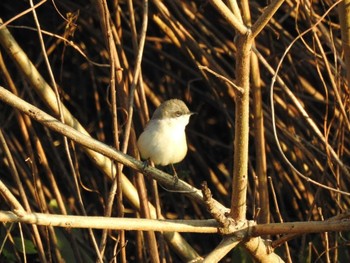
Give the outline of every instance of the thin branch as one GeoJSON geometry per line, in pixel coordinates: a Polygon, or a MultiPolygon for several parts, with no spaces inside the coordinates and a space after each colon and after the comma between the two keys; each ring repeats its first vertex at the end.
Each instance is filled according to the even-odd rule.
{"type": "MultiPolygon", "coordinates": [[[[0,222],[18,222],[39,225],[47,225],[59,227],[80,228],[108,229],[134,231],[153,231],[176,232],[203,233],[217,233],[218,223],[214,220],[175,220],[153,219],[124,218],[93,216],[57,215],[42,213],[36,213],[34,212],[26,213],[22,216],[18,216],[10,211],[0,211],[0,222]]],[[[291,222],[264,224],[257,225],[255,224],[247,224],[242,228],[235,229],[232,233],[240,239],[265,235],[298,234],[312,233],[335,232],[348,231],[350,227],[349,212],[346,212],[343,219],[337,220],[330,219],[325,221],[291,222]]]]}
{"type": "Polygon", "coordinates": [[[249,109],[250,71],[250,58],[252,41],[249,32],[245,35],[238,36],[237,41],[237,50],[239,50],[236,62],[236,71],[237,77],[236,82],[238,86],[243,88],[244,92],[238,95],[235,101],[235,123],[234,140],[233,144],[234,148],[233,165],[232,191],[231,200],[231,209],[230,214],[235,221],[239,221],[246,220],[247,182],[248,184],[248,165],[249,131],[249,109]]]}
{"type": "Polygon", "coordinates": [[[340,159],[337,154],[331,146],[327,141],[317,126],[317,124],[310,118],[308,114],[299,101],[288,87],[284,82],[282,78],[278,75],[277,71],[274,71],[272,67],[268,63],[264,57],[255,49],[255,52],[259,59],[262,63],[268,70],[274,76],[271,83],[270,95],[271,105],[271,112],[273,127],[272,127],[276,141],[278,147],[282,157],[287,163],[300,177],[309,182],[325,189],[345,195],[350,195],[348,192],[329,187],[314,180],[306,176],[296,169],[294,166],[285,155],[282,150],[278,138],[277,131],[275,123],[275,119],[273,97],[274,90],[273,87],[276,80],[289,97],[293,102],[304,117],[306,121],[316,134],[325,144],[332,156],[336,161],[339,165],[343,172],[350,178],[349,172],[344,164],[340,159]]]}
{"type": "MultiPolygon", "coordinates": [[[[16,201],[16,200],[12,194],[7,192],[7,187],[1,182],[1,189],[3,195],[8,198],[8,201],[12,204],[15,211],[20,217],[24,216],[27,212],[31,212],[30,204],[26,194],[25,189],[21,181],[21,179],[11,153],[8,147],[4,136],[2,130],[0,130],[0,143],[6,155],[8,161],[11,168],[11,172],[16,182],[18,190],[24,204],[23,208],[20,203],[16,201]]],[[[43,242],[39,233],[38,225],[32,225],[33,233],[33,238],[35,241],[37,246],[40,259],[43,263],[46,263],[47,261],[44,250],[43,242]]]]}
{"type": "Polygon", "coordinates": [[[346,66],[345,69],[346,70],[348,86],[350,86],[350,29],[349,31],[350,25],[350,1],[348,0],[344,0],[339,3],[338,11],[339,15],[340,25],[341,27],[342,45],[344,53],[344,58],[346,66]]]}
{"type": "MultiPolygon", "coordinates": [[[[350,194],[344,191],[340,191],[331,187],[321,184],[307,177],[297,170],[285,155],[282,150],[279,142],[277,133],[276,129],[275,120],[273,97],[274,91],[274,84],[276,80],[282,83],[281,78],[277,75],[285,58],[289,51],[297,40],[310,31],[320,23],[321,23],[324,18],[341,0],[339,0],[330,7],[327,11],[312,27],[306,30],[292,41],[292,42],[287,48],[279,63],[275,72],[271,71],[273,75],[270,87],[270,94],[273,129],[274,134],[278,148],[283,158],[290,167],[301,177],[306,180],[326,189],[346,195],[350,195],[350,194]]],[[[337,154],[334,150],[328,143],[324,136],[318,128],[315,122],[311,119],[306,111],[295,96],[287,86],[283,83],[282,88],[293,101],[304,118],[309,124],[316,134],[324,143],[327,148],[346,176],[350,178],[350,173],[343,162],[340,159],[337,154]]],[[[265,59],[257,53],[257,55],[263,60],[265,59]]]]}
{"type": "Polygon", "coordinates": [[[116,230],[139,231],[152,231],[179,232],[202,233],[217,233],[217,222],[214,220],[164,220],[160,219],[126,218],[107,217],[97,216],[56,215],[43,213],[26,213],[22,216],[18,216],[12,212],[8,211],[0,211],[0,222],[18,222],[36,225],[51,226],[68,228],[82,228],[105,229],[116,230]]]}
{"type": "Polygon", "coordinates": [[[24,11],[13,17],[7,21],[2,23],[2,21],[0,18],[0,29],[1,31],[2,27],[5,27],[14,21],[25,15],[30,12],[34,10],[46,2],[48,1],[46,0],[42,0],[42,1],[29,8],[24,11]]]}
{"type": "MultiPolygon", "coordinates": [[[[0,192],[4,198],[9,204],[10,205],[12,210],[16,213],[16,215],[20,217],[25,214],[26,214],[26,212],[22,205],[7,187],[3,182],[4,181],[0,180],[0,192]]],[[[1,129],[0,131],[0,143],[4,148],[4,144],[3,139],[4,141],[3,135],[1,129]]],[[[5,154],[7,152],[6,148],[5,150],[5,154]]],[[[11,169],[12,172],[15,170],[11,169]]],[[[11,161],[9,160],[8,160],[9,162],[11,161]]]]}
{"type": "Polygon", "coordinates": [[[302,235],[308,233],[317,233],[330,232],[335,231],[333,232],[349,231],[350,227],[350,221],[348,216],[348,220],[339,220],[335,221],[331,220],[322,221],[302,222],[289,222],[269,224],[264,224],[256,225],[252,226],[251,231],[251,236],[273,235],[290,234],[298,234],[302,235]]]}
{"type": "Polygon", "coordinates": [[[254,23],[251,29],[252,31],[252,38],[256,38],[256,37],[265,27],[269,22],[272,17],[285,0],[274,0],[269,6],[265,8],[263,14],[259,16],[258,20],[254,23]]]}
{"type": "Polygon", "coordinates": [[[208,254],[203,261],[203,263],[207,263],[218,262],[224,257],[241,242],[241,239],[233,236],[231,237],[226,237],[221,241],[219,245],[208,254]]]}
{"type": "Polygon", "coordinates": [[[217,77],[223,80],[233,87],[234,88],[240,93],[242,94],[244,91],[244,89],[238,86],[232,81],[228,78],[218,73],[217,73],[206,66],[198,65],[198,68],[203,70],[207,71],[217,77]]]}
{"type": "Polygon", "coordinates": [[[240,19],[235,16],[229,8],[225,5],[223,1],[219,0],[210,0],[210,2],[228,23],[235,29],[236,29],[239,34],[244,35],[246,34],[248,30],[246,26],[241,22],[241,17],[240,19]]]}

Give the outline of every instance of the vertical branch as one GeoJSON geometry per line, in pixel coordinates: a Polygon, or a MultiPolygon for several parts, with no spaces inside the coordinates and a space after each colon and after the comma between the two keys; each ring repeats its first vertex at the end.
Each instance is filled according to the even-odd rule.
{"type": "Polygon", "coordinates": [[[249,89],[250,55],[252,44],[251,31],[241,22],[242,20],[237,18],[221,0],[210,0],[211,3],[233,28],[235,28],[238,34],[237,43],[236,42],[237,48],[236,73],[237,77],[236,85],[244,90],[242,93],[237,94],[236,99],[235,122],[235,129],[233,171],[231,206],[231,216],[235,221],[246,220],[246,204],[248,160],[249,127],[249,89]]]}
{"type": "Polygon", "coordinates": [[[252,82],[253,104],[254,126],[255,155],[256,159],[256,172],[258,179],[258,186],[259,200],[258,204],[261,212],[259,218],[259,223],[269,223],[270,219],[269,197],[268,190],[268,186],[266,170],[266,159],[265,140],[264,125],[263,106],[261,90],[261,83],[260,79],[258,59],[256,55],[252,53],[251,62],[251,73],[252,77],[251,84],[252,82]]]}
{"type": "MultiPolygon", "coordinates": [[[[117,108],[117,90],[116,85],[123,86],[123,82],[122,75],[118,71],[119,67],[119,62],[115,43],[112,32],[111,22],[111,18],[106,1],[96,1],[98,10],[101,16],[101,27],[104,33],[110,59],[110,78],[111,100],[112,107],[113,127],[114,146],[119,149],[118,121],[117,108]]],[[[112,212],[112,207],[116,196],[117,198],[117,208],[119,217],[124,217],[124,211],[122,189],[122,165],[118,163],[116,166],[111,167],[112,173],[114,173],[113,168],[117,167],[117,172],[112,184],[108,197],[105,216],[111,216],[112,212]]],[[[119,231],[120,259],[121,262],[126,262],[125,237],[125,231],[119,231]]],[[[107,235],[108,230],[104,229],[100,244],[100,249],[101,255],[103,255],[106,247],[107,235]]]]}
{"type": "MultiPolygon", "coordinates": [[[[134,12],[132,4],[132,1],[128,1],[131,17],[130,19],[132,27],[132,39],[135,53],[136,53],[135,67],[133,73],[133,77],[130,89],[128,108],[128,116],[127,121],[125,126],[124,139],[122,146],[122,152],[126,153],[129,143],[129,139],[131,131],[132,121],[135,92],[138,82],[140,86],[142,84],[141,63],[142,61],[145,43],[148,24],[148,0],[143,0],[143,14],[141,31],[139,37],[140,39],[138,43],[137,40],[138,38],[135,25],[135,19],[133,15],[134,12]]],[[[141,215],[147,218],[151,218],[145,182],[142,174],[137,173],[136,177],[137,187],[140,199],[140,205],[141,215]]],[[[151,263],[152,262],[159,262],[159,256],[156,237],[155,232],[147,231],[146,234],[146,245],[148,248],[151,263]]],[[[132,144],[135,145],[135,141],[133,139],[132,144]]]]}
{"type": "MultiPolygon", "coordinates": [[[[235,123],[234,159],[231,205],[231,215],[234,220],[246,220],[246,198],[247,186],[248,154],[249,130],[249,92],[250,54],[254,38],[257,36],[266,25],[277,10],[284,0],[275,0],[265,9],[263,13],[254,24],[251,30],[235,16],[223,2],[219,0],[211,0],[210,2],[225,19],[238,33],[237,44],[237,57],[236,64],[237,86],[244,89],[243,94],[237,94],[236,100],[235,123]]],[[[246,6],[247,2],[246,3],[242,6],[246,6]]]]}
{"type": "Polygon", "coordinates": [[[237,39],[237,50],[240,51],[237,56],[236,67],[237,80],[236,84],[245,90],[242,94],[237,94],[236,100],[235,121],[234,157],[234,161],[232,186],[231,209],[231,215],[233,219],[237,221],[242,220],[246,220],[246,203],[247,181],[248,177],[247,173],[248,167],[248,153],[249,131],[249,84],[250,58],[252,41],[249,29],[245,35],[240,35],[237,39]]]}
{"type": "MultiPolygon", "coordinates": [[[[253,118],[254,123],[253,127],[254,131],[255,154],[256,162],[255,168],[258,180],[258,205],[261,212],[259,214],[259,223],[268,223],[270,214],[269,204],[268,187],[266,171],[266,163],[265,140],[264,128],[263,105],[261,93],[261,88],[260,73],[258,59],[256,54],[252,53],[251,58],[250,72],[251,78],[251,86],[253,98],[252,99],[253,101],[252,105],[254,120],[253,118]]],[[[248,0],[241,2],[242,8],[243,19],[246,25],[251,26],[252,23],[251,18],[250,10],[248,0]]],[[[254,49],[255,44],[255,40],[252,44],[254,49]]]]}
{"type": "Polygon", "coordinates": [[[339,3],[339,5],[338,9],[340,22],[341,30],[342,44],[344,53],[344,57],[346,66],[347,80],[349,86],[350,82],[350,0],[344,0],[339,3]]]}
{"type": "MultiPolygon", "coordinates": [[[[0,145],[2,149],[5,153],[5,155],[10,165],[11,169],[10,168],[11,174],[15,180],[18,191],[24,205],[24,207],[18,202],[13,195],[7,192],[7,187],[1,181],[0,187],[2,192],[5,192],[5,195],[3,193],[1,194],[7,197],[7,199],[13,207],[15,213],[19,215],[23,215],[27,212],[31,212],[31,209],[29,200],[17,169],[10,150],[8,146],[4,135],[2,129],[0,129],[0,145]]],[[[33,234],[33,240],[38,250],[39,257],[41,261],[45,263],[48,262],[45,255],[45,251],[42,240],[40,236],[39,230],[38,226],[33,224],[32,226],[33,234]]]]}

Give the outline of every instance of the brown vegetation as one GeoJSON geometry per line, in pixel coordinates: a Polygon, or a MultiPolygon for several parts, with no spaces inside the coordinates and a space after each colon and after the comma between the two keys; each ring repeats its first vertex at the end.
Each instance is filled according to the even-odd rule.
{"type": "Polygon", "coordinates": [[[314,1],[310,3],[294,1],[241,1],[238,8],[235,1],[229,1],[226,10],[221,1],[109,1],[70,1],[40,2],[34,13],[27,1],[5,1],[0,2],[0,17],[5,24],[0,26],[0,164],[1,200],[0,261],[13,262],[25,261],[66,262],[118,261],[123,262],[181,262],[198,260],[242,262],[251,258],[263,262],[291,261],[300,262],[349,262],[350,150],[350,125],[349,102],[350,58],[349,49],[350,37],[347,1],[314,1]],[[155,108],[163,101],[170,98],[181,98],[194,113],[187,128],[189,151],[184,161],[177,166],[180,183],[174,186],[171,177],[132,158],[139,159],[136,140],[155,108]],[[102,221],[110,217],[162,219],[158,221],[119,221],[102,221]],[[48,116],[44,112],[73,127],[78,133],[48,116]],[[190,221],[170,221],[168,225],[162,225],[164,219],[182,219],[190,221]],[[56,215],[81,215],[80,220],[56,215]],[[96,138],[101,144],[80,133],[96,138]],[[124,155],[107,146],[113,146],[124,155]]]}

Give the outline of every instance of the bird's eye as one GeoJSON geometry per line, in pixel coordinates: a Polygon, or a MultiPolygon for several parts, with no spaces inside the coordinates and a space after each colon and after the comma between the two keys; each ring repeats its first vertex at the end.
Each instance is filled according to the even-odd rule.
{"type": "Polygon", "coordinates": [[[176,111],[175,114],[176,117],[180,117],[182,115],[180,111],[176,111]]]}

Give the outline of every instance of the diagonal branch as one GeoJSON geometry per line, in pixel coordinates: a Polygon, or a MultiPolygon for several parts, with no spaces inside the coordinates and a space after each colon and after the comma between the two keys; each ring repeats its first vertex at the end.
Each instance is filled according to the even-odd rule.
{"type": "Polygon", "coordinates": [[[252,38],[255,38],[264,28],[269,22],[272,17],[276,12],[280,6],[281,6],[284,1],[285,0],[274,0],[269,6],[264,9],[264,11],[261,16],[259,16],[258,20],[254,23],[251,29],[252,31],[252,38]]]}
{"type": "Polygon", "coordinates": [[[215,8],[230,25],[235,29],[236,29],[239,34],[244,35],[246,34],[248,30],[247,28],[231,11],[221,0],[210,0],[210,2],[215,8]]]}

